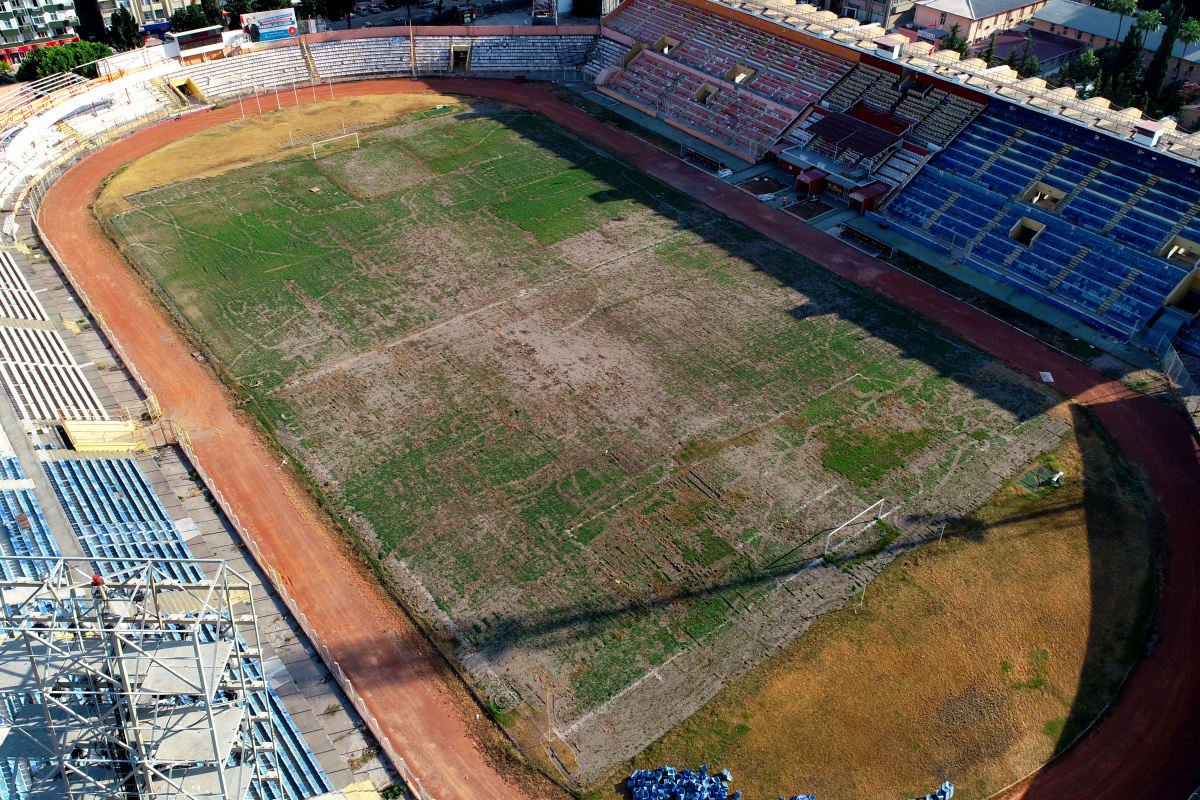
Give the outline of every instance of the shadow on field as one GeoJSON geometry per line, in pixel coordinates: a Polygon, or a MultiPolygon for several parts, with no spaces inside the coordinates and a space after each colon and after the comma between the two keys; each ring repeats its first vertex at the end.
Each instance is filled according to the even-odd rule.
{"type": "Polygon", "coordinates": [[[1119,453],[1112,446],[1089,412],[1077,406],[1071,406],[1074,428],[1082,459],[1085,516],[1087,523],[1090,567],[1091,615],[1087,647],[1076,699],[1064,725],[1055,752],[1063,750],[1089,726],[1115,694],[1127,672],[1149,648],[1157,596],[1156,570],[1151,546],[1148,568],[1141,585],[1131,585],[1124,530],[1149,528],[1152,532],[1160,529],[1162,522],[1155,502],[1138,475],[1133,474],[1119,453]],[[1125,636],[1114,636],[1111,629],[1125,604],[1136,606],[1136,613],[1125,636]]]}

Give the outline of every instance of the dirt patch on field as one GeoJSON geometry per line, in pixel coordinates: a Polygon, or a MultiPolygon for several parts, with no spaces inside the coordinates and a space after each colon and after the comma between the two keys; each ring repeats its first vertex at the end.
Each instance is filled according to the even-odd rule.
{"type": "Polygon", "coordinates": [[[753,798],[812,792],[823,799],[922,796],[946,778],[957,784],[956,797],[983,798],[1031,771],[1079,734],[1103,709],[1141,649],[1153,606],[1153,534],[1161,525],[1149,494],[1078,407],[1059,407],[1053,415],[1073,421],[1074,435],[1039,462],[1066,473],[1062,488],[1044,488],[1034,495],[1012,481],[975,514],[947,528],[945,541],[899,557],[868,588],[862,606],[851,604],[814,625],[810,633],[721,693],[712,703],[644,752],[630,767],[708,763],[733,770],[737,787],[753,798]]]}
{"type": "MultiPolygon", "coordinates": [[[[367,99],[353,98],[275,109],[274,94],[242,101],[247,118],[220,125],[167,146],[120,171],[108,183],[97,202],[97,210],[102,216],[129,208],[124,199],[126,195],[193,179],[215,176],[236,168],[312,153],[307,144],[294,148],[287,146],[290,139],[303,139],[325,133],[336,136],[344,126],[351,128],[379,125],[409,113],[456,101],[451,96],[431,95],[384,95],[367,99]]],[[[327,100],[329,88],[318,88],[318,99],[327,100]]]]}

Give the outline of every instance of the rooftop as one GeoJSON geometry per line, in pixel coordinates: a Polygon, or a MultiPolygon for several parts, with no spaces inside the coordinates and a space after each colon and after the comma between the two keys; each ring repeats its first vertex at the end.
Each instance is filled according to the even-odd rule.
{"type": "Polygon", "coordinates": [[[975,20],[982,19],[1029,6],[1039,0],[917,0],[917,4],[939,12],[975,20]]]}

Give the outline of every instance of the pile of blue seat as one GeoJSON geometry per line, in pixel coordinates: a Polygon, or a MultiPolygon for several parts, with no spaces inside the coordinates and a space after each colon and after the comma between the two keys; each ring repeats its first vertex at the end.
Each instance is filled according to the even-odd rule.
{"type": "Polygon", "coordinates": [[[915,800],[949,800],[953,797],[954,791],[954,785],[950,782],[946,780],[935,792],[928,794],[923,798],[918,798],[915,800]]]}
{"type": "Polygon", "coordinates": [[[634,800],[740,800],[742,794],[739,790],[729,794],[729,786],[732,776],[727,769],[713,775],[709,774],[707,765],[701,765],[698,771],[680,770],[666,766],[653,770],[636,770],[627,781],[627,786],[631,791],[634,800]]]}

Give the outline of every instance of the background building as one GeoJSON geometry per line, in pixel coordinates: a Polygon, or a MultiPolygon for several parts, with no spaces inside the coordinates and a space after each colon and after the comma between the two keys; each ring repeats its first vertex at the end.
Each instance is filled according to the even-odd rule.
{"type": "Polygon", "coordinates": [[[1046,0],[1031,2],[1027,0],[917,0],[914,21],[918,26],[937,28],[948,31],[956,24],[960,26],[959,34],[971,44],[988,37],[995,32],[1006,30],[1021,22],[1030,20],[1034,14],[1046,5],[1046,0]]]}
{"type": "Polygon", "coordinates": [[[23,54],[37,46],[63,43],[76,40],[78,19],[73,0],[3,0],[0,4],[0,34],[3,38],[0,48],[0,57],[11,64],[19,62],[23,54]]]}
{"type": "MultiPolygon", "coordinates": [[[[1090,6],[1070,0],[1051,0],[1033,16],[1033,24],[1035,28],[1075,39],[1083,43],[1087,49],[1095,50],[1119,44],[1119,36],[1124,36],[1133,24],[1134,18],[1127,15],[1122,22],[1119,15],[1094,6],[1090,6]]],[[[1178,68],[1180,78],[1185,81],[1195,80],[1199,76],[1196,71],[1200,58],[1200,45],[1186,45],[1176,42],[1168,69],[1167,82],[1174,81],[1178,68]]],[[[1165,25],[1160,25],[1159,29],[1149,34],[1146,40],[1145,56],[1148,60],[1158,48],[1165,30],[1165,25]]]]}

